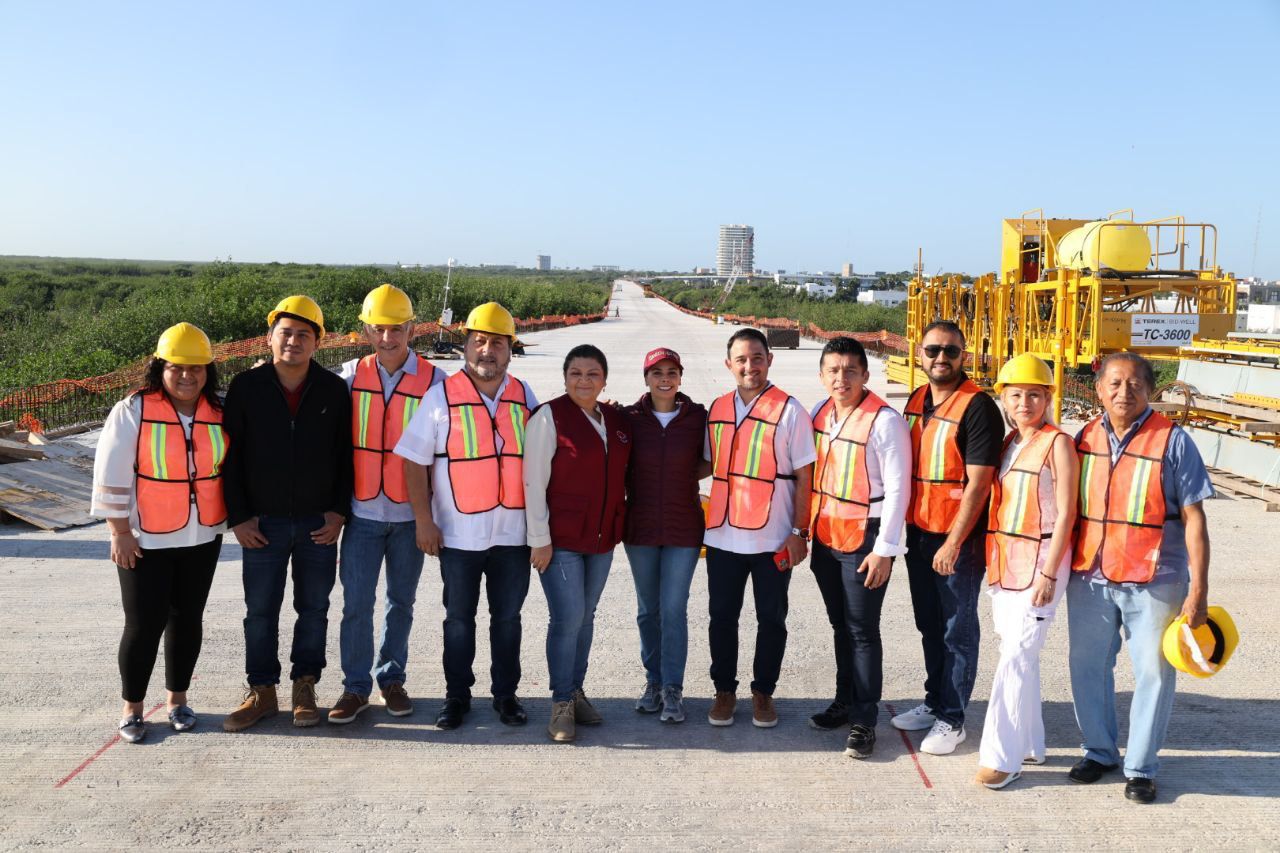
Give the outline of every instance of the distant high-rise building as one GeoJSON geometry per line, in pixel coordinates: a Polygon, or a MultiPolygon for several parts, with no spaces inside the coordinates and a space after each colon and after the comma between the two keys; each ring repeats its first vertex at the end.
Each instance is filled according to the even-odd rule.
{"type": "Polygon", "coordinates": [[[549,255],[540,255],[542,254],[536,256],[536,261],[535,268],[539,271],[551,271],[551,259],[549,255]]]}
{"type": "Polygon", "coordinates": [[[841,276],[845,278],[850,278],[854,276],[854,267],[853,263],[843,263],[841,276]]]}
{"type": "Polygon", "coordinates": [[[750,275],[754,268],[754,228],[747,225],[722,225],[719,229],[719,239],[717,253],[717,271],[719,275],[726,276],[732,274],[735,266],[735,260],[740,258],[739,268],[743,274],[750,275]]]}

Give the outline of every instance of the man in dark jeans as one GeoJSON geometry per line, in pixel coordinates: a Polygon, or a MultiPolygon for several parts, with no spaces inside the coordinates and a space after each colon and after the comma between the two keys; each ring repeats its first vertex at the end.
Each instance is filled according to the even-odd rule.
{"type": "Polygon", "coordinates": [[[329,596],[336,577],[337,541],[350,507],[353,482],[350,397],[345,381],[311,360],[324,331],[321,309],[307,296],[290,296],[268,315],[272,362],[241,373],[230,383],[224,408],[224,426],[231,443],[223,472],[229,526],[243,549],[247,691],[243,703],[224,720],[225,731],[240,731],[279,711],[276,689],[281,673],[278,651],[279,621],[289,564],[293,566],[294,608],[297,613],[291,655],[293,725],[312,726],[321,720],[316,704],[316,684],[324,667],[329,596]]]}
{"type": "Polygon", "coordinates": [[[405,459],[405,479],[415,518],[417,546],[426,554],[439,557],[445,613],[442,650],[447,695],[435,723],[440,730],[458,729],[471,708],[471,688],[475,683],[476,617],[483,579],[490,614],[491,702],[503,725],[518,726],[527,723],[527,714],[516,693],[520,682],[521,612],[531,580],[530,550],[527,545],[522,473],[524,429],[530,411],[538,405],[528,384],[507,373],[516,329],[510,312],[494,301],[476,307],[467,318],[463,368],[428,391],[394,450],[405,459]]]}
{"type": "Polygon", "coordinates": [[[919,355],[927,383],[913,392],[905,409],[912,440],[912,496],[908,512],[906,561],[916,625],[921,634],[926,673],[924,703],[891,719],[892,726],[905,731],[929,729],[919,749],[937,755],[951,754],[965,738],[964,716],[976,676],[980,635],[976,603],[985,578],[984,540],[991,483],[1000,462],[1005,426],[997,404],[964,374],[965,339],[958,325],[940,320],[925,327],[919,355]]]}

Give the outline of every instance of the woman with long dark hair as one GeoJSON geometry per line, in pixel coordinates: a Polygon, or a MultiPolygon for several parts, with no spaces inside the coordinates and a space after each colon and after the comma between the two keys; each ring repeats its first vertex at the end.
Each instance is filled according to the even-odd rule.
{"type": "Polygon", "coordinates": [[[143,702],[161,640],[164,636],[168,719],[174,731],[189,731],[198,719],[187,703],[186,695],[202,642],[202,618],[218,558],[227,515],[222,491],[221,468],[227,449],[211,346],[205,333],[189,323],[180,323],[163,332],[141,387],[116,404],[105,422],[95,460],[92,514],[107,520],[111,536],[111,561],[116,564],[126,622],[118,651],[124,706],[118,734],[134,744],[144,739],[143,702]]]}

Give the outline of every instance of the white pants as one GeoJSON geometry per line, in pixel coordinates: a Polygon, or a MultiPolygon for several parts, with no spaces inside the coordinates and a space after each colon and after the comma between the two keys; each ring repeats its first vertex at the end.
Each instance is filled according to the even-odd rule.
{"type": "Polygon", "coordinates": [[[1032,590],[1012,591],[990,586],[994,627],[1000,638],[1000,657],[996,668],[983,728],[979,756],[980,766],[1008,773],[1018,771],[1026,757],[1043,758],[1045,754],[1045,738],[1041,707],[1040,652],[1044,645],[1058,605],[1066,589],[1070,568],[1065,557],[1051,602],[1043,607],[1032,607],[1032,590]]]}

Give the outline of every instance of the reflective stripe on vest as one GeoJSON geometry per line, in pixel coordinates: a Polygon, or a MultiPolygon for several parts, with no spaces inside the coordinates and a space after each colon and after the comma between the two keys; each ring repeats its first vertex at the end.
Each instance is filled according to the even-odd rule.
{"type": "Polygon", "coordinates": [[[359,360],[352,386],[352,433],[355,482],[354,495],[357,500],[366,501],[383,494],[394,503],[406,503],[408,496],[403,471],[403,459],[394,455],[394,449],[433,381],[438,368],[419,358],[417,374],[403,373],[392,392],[390,401],[386,401],[375,354],[359,360]]]}
{"type": "Polygon", "coordinates": [[[908,518],[917,528],[937,533],[948,532],[957,515],[967,478],[965,463],[956,439],[958,428],[964,413],[975,397],[984,392],[971,380],[967,379],[925,420],[924,415],[924,400],[931,387],[926,384],[913,392],[904,411],[910,428],[913,458],[912,497],[910,502],[908,518]]]}
{"type": "Polygon", "coordinates": [[[203,395],[198,399],[189,440],[176,410],[163,390],[141,394],[142,411],[135,466],[137,503],[140,529],[148,534],[165,534],[182,530],[189,522],[192,503],[196,505],[199,524],[211,527],[224,522],[227,516],[221,481],[221,467],[226,457],[228,439],[223,429],[221,412],[213,408],[203,395]]]}
{"type": "Polygon", "coordinates": [[[464,368],[443,382],[449,410],[449,429],[446,442],[446,453],[436,455],[448,457],[450,489],[455,507],[462,514],[484,513],[500,506],[510,509],[523,509],[525,505],[523,483],[523,455],[526,424],[530,413],[523,383],[514,377],[509,378],[506,388],[497,403],[495,415],[491,416],[474,383],[464,368]],[[504,442],[500,453],[497,449],[496,435],[504,442]]]}
{"type": "Polygon", "coordinates": [[[1077,439],[1076,447],[1081,463],[1079,509],[1072,569],[1076,571],[1090,571],[1101,552],[1101,574],[1110,581],[1145,583],[1155,576],[1165,521],[1176,517],[1167,514],[1162,481],[1163,458],[1173,427],[1173,423],[1159,413],[1152,412],[1128,442],[1114,466],[1111,461],[1110,441],[1100,416],[1087,424],[1077,439]]]}
{"type": "Polygon", "coordinates": [[[810,528],[813,539],[837,551],[851,553],[860,549],[864,543],[870,505],[883,499],[883,494],[872,496],[866,464],[867,444],[876,419],[881,411],[889,408],[888,404],[869,390],[859,405],[845,419],[834,439],[829,434],[829,429],[836,416],[834,403],[830,398],[820,407],[813,421],[817,458],[814,470],[810,528]]]}
{"type": "MultiPolygon", "coordinates": [[[[1046,423],[1035,436],[1020,449],[1008,471],[993,481],[986,538],[987,560],[987,583],[1008,590],[1025,590],[1033,583],[1043,543],[1053,532],[1043,530],[1040,502],[1040,482],[1048,470],[1048,463],[1055,439],[1064,433],[1054,425],[1046,423]]],[[[1015,430],[1004,440],[1005,452],[1018,434],[1015,430]]]]}
{"type": "Polygon", "coordinates": [[[736,424],[735,402],[736,390],[713,402],[708,421],[709,444],[712,452],[713,480],[711,491],[708,530],[727,523],[740,530],[759,530],[768,522],[775,482],[778,478],[774,440],[778,423],[790,398],[786,393],[772,385],[754,399],[740,427],[736,424]]]}

